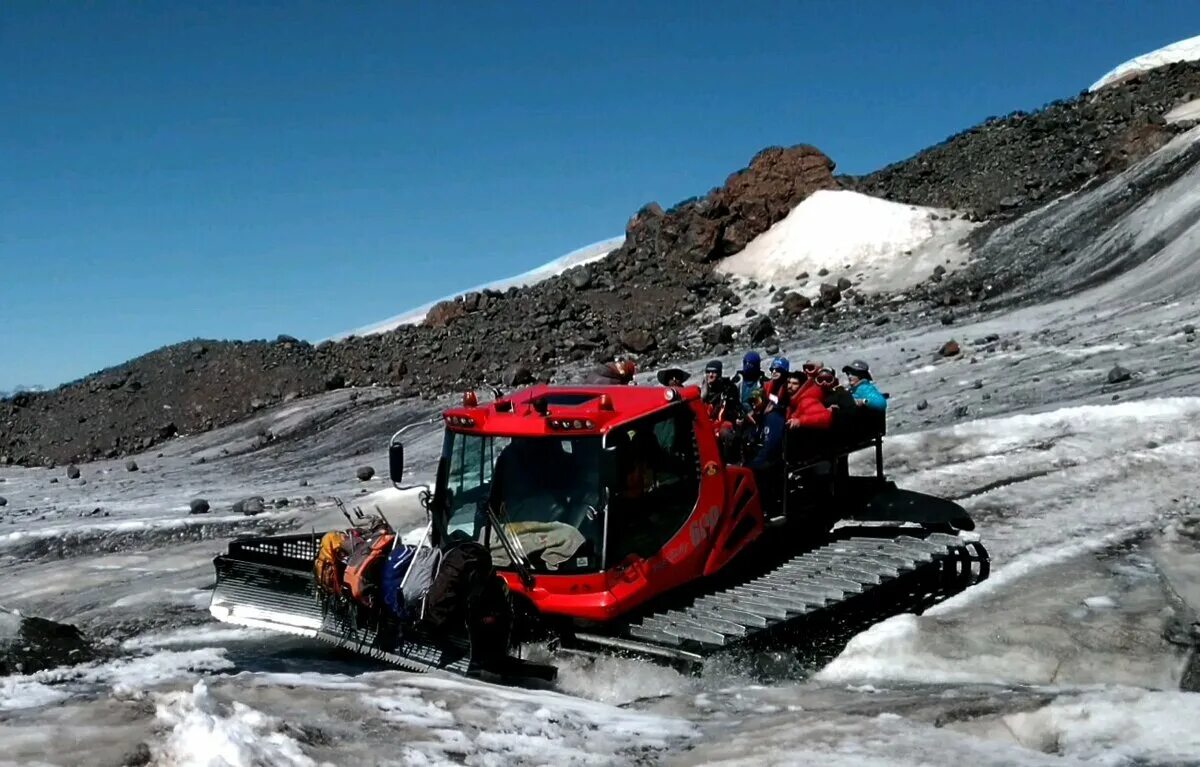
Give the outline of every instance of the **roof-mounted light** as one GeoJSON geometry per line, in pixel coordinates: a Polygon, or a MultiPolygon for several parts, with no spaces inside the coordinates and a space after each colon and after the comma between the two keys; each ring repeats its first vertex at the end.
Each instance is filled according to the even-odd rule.
{"type": "Polygon", "coordinates": [[[473,390],[464,391],[462,398],[463,407],[472,408],[477,407],[478,403],[476,392],[473,390]]]}
{"type": "Polygon", "coordinates": [[[448,425],[462,427],[475,427],[476,423],[475,419],[470,417],[465,416],[445,415],[445,420],[448,425]]]}
{"type": "Polygon", "coordinates": [[[595,428],[595,423],[589,419],[550,418],[546,422],[551,429],[564,431],[581,430],[590,430],[595,428]]]}
{"type": "Polygon", "coordinates": [[[611,397],[607,394],[600,395],[598,405],[599,409],[609,411],[613,410],[613,403],[611,397]]]}
{"type": "Polygon", "coordinates": [[[673,401],[677,398],[678,394],[675,388],[665,388],[664,395],[665,399],[669,402],[673,401]]]}

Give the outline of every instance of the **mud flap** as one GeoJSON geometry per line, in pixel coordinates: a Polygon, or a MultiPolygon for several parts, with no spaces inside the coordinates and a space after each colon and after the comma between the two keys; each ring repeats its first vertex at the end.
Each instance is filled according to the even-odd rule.
{"type": "Polygon", "coordinates": [[[838,512],[841,518],[867,522],[915,523],[932,528],[942,527],[957,530],[974,530],[975,524],[966,511],[959,504],[946,499],[914,491],[899,489],[893,482],[872,477],[848,477],[841,492],[844,497],[838,512]]]}
{"type": "Polygon", "coordinates": [[[470,642],[465,637],[435,636],[412,624],[403,624],[377,612],[367,611],[348,601],[318,595],[312,568],[319,536],[282,536],[232,541],[228,553],[214,558],[217,577],[209,612],[223,622],[317,639],[354,652],[411,671],[423,672],[441,670],[468,676],[494,676],[504,679],[554,680],[557,670],[552,666],[533,663],[502,653],[472,653],[470,642]],[[486,663],[476,662],[476,656],[488,658],[486,663]]]}

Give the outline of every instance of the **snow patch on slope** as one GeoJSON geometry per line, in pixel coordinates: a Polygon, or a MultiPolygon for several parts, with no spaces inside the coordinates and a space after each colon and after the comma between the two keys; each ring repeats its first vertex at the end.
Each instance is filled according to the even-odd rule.
{"type": "Polygon", "coordinates": [[[965,250],[956,245],[975,225],[954,216],[953,211],[892,202],[851,191],[820,191],[811,194],[783,219],[748,244],[745,249],[723,260],[717,269],[728,274],[778,286],[802,286],[807,281],[796,277],[805,271],[812,298],[820,282],[847,276],[862,291],[898,291],[928,278],[936,265],[952,268],[962,262],[965,250]],[[831,277],[823,281],[816,276],[824,268],[831,277]]]}
{"type": "Polygon", "coordinates": [[[1115,83],[1135,74],[1177,62],[1200,60],[1200,34],[1174,43],[1131,59],[1114,68],[1090,86],[1089,91],[1095,91],[1107,85],[1115,83]]]}
{"type": "Polygon", "coordinates": [[[600,260],[622,245],[625,239],[622,235],[583,247],[528,271],[512,277],[462,290],[374,324],[362,327],[329,339],[336,340],[353,335],[361,336],[384,333],[406,324],[415,324],[423,321],[429,310],[437,303],[468,292],[481,291],[486,289],[501,290],[532,285],[558,275],[569,269],[600,260]]]}

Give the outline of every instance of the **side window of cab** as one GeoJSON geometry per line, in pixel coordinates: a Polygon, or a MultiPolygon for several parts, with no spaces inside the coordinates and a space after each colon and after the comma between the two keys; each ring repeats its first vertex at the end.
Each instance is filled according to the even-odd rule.
{"type": "Polygon", "coordinates": [[[700,474],[692,411],[681,403],[649,417],[613,429],[608,435],[607,444],[616,450],[617,476],[616,486],[609,488],[609,513],[606,567],[618,563],[631,554],[648,557],[655,553],[676,534],[693,512],[698,498],[700,474]]]}

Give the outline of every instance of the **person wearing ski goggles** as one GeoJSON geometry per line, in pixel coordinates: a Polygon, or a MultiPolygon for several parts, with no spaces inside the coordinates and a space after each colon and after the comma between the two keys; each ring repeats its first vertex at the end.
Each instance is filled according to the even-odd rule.
{"type": "Polygon", "coordinates": [[[790,400],[787,415],[787,424],[789,428],[829,429],[832,425],[833,411],[825,405],[825,393],[836,384],[836,375],[826,368],[830,375],[822,376],[820,371],[810,379],[803,370],[788,372],[788,392],[790,400]]]}

